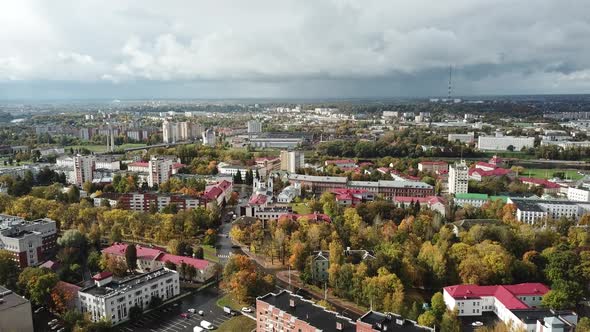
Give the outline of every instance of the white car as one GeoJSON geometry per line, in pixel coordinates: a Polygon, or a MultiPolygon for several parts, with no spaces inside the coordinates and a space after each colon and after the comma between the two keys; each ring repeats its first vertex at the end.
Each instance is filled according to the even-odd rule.
{"type": "Polygon", "coordinates": [[[54,319],[50,321],[49,320],[48,325],[49,325],[51,326],[57,324],[58,322],[58,320],[56,319],[54,319]]]}
{"type": "Polygon", "coordinates": [[[252,309],[248,307],[244,307],[240,310],[243,312],[250,313],[252,312],[252,309]]]}
{"type": "Polygon", "coordinates": [[[204,311],[203,310],[199,310],[198,313],[201,317],[202,316],[204,315],[204,311]]]}
{"type": "Polygon", "coordinates": [[[483,322],[479,321],[476,321],[471,324],[471,325],[475,327],[480,327],[484,325],[483,322]]]}
{"type": "Polygon", "coordinates": [[[200,322],[200,326],[205,329],[209,330],[213,330],[215,328],[213,324],[207,321],[204,320],[200,322]]]}
{"type": "Polygon", "coordinates": [[[190,313],[194,314],[196,311],[194,308],[189,308],[187,311],[190,313]]]}

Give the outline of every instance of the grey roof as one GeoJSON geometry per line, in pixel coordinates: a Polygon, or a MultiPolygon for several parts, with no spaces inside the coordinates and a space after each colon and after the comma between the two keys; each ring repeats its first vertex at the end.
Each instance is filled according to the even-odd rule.
{"type": "Polygon", "coordinates": [[[306,322],[317,329],[323,331],[335,331],[337,322],[342,323],[342,332],[352,332],[356,331],[356,325],[350,318],[344,317],[335,312],[326,310],[325,308],[315,304],[308,300],[303,299],[301,296],[292,294],[291,292],[284,290],[277,294],[271,293],[258,298],[258,300],[265,302],[297,318],[306,322]],[[294,303],[294,306],[289,305],[292,299],[294,303]]]}
{"type": "Polygon", "coordinates": [[[2,311],[25,304],[29,302],[28,300],[14,293],[10,290],[1,286],[0,287],[0,299],[4,300],[0,302],[0,311],[2,311]]]}
{"type": "Polygon", "coordinates": [[[382,313],[373,311],[369,311],[369,312],[359,318],[359,321],[366,323],[371,325],[374,329],[382,331],[403,331],[407,332],[422,331],[434,331],[432,328],[421,326],[415,322],[410,320],[405,319],[397,314],[389,313],[382,313]]]}

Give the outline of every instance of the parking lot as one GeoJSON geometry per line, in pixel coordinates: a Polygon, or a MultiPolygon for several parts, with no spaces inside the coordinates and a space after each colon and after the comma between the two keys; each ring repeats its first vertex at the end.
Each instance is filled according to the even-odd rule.
{"type": "Polygon", "coordinates": [[[199,292],[188,296],[173,303],[168,304],[161,308],[145,314],[137,322],[129,322],[116,326],[115,330],[121,332],[141,331],[160,332],[186,332],[193,331],[193,327],[199,325],[201,320],[206,320],[213,324],[216,328],[221,324],[232,317],[227,315],[215,304],[219,297],[219,290],[215,287],[210,287],[199,292]],[[179,315],[187,312],[190,307],[198,311],[202,309],[205,315],[201,316],[197,314],[189,314],[189,318],[184,318],[179,315]]]}

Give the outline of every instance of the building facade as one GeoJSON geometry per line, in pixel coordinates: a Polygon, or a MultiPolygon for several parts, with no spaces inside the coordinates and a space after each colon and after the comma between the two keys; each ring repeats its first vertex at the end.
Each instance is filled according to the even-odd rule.
{"type": "Polygon", "coordinates": [[[156,270],[120,280],[114,280],[111,273],[104,272],[93,277],[94,285],[87,287],[81,289],[78,294],[82,313],[88,313],[92,321],[109,320],[115,325],[119,324],[129,319],[129,312],[131,307],[137,306],[143,309],[147,309],[152,298],[156,297],[164,301],[174,298],[180,294],[179,276],[177,272],[165,268],[161,268],[156,270]]]}
{"type": "Polygon", "coordinates": [[[22,332],[34,331],[31,307],[30,301],[14,293],[10,290],[1,286],[0,287],[0,331],[6,331],[8,332],[13,331],[17,332],[24,331],[22,332]]]}
{"type": "Polygon", "coordinates": [[[296,173],[297,169],[305,167],[304,155],[302,151],[292,151],[282,150],[280,153],[280,170],[286,171],[290,173],[296,173]]]}
{"type": "Polygon", "coordinates": [[[169,179],[172,174],[172,170],[173,162],[166,158],[158,158],[154,157],[150,159],[148,166],[149,170],[148,179],[148,187],[154,187],[154,185],[159,185],[169,180],[169,179]]]}
{"type": "Polygon", "coordinates": [[[468,188],[469,170],[467,166],[464,161],[460,162],[450,166],[449,171],[448,182],[449,194],[459,194],[468,192],[468,188]]]}
{"type": "Polygon", "coordinates": [[[74,173],[73,183],[79,187],[86,182],[92,182],[95,168],[95,159],[91,156],[84,156],[78,155],[73,158],[74,164],[74,173]]]}
{"type": "Polygon", "coordinates": [[[47,218],[30,221],[24,219],[16,216],[0,215],[0,248],[13,253],[15,258],[21,268],[29,266],[35,266],[41,264],[51,253],[55,252],[57,243],[57,229],[56,222],[47,218]]]}

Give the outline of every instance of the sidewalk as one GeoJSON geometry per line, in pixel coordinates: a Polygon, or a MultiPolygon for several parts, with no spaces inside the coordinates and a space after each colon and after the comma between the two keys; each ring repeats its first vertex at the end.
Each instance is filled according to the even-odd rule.
{"type": "MultiPolygon", "coordinates": [[[[336,307],[344,309],[346,311],[351,312],[359,316],[361,316],[369,310],[364,309],[352,302],[338,297],[334,296],[330,288],[328,290],[327,302],[335,306],[336,307]]],[[[291,286],[295,288],[302,289],[313,296],[317,300],[324,300],[324,291],[319,292],[305,284],[300,280],[299,273],[300,272],[291,270],[291,286]]],[[[289,272],[284,270],[276,272],[276,278],[287,284],[289,283],[289,272]]]]}

